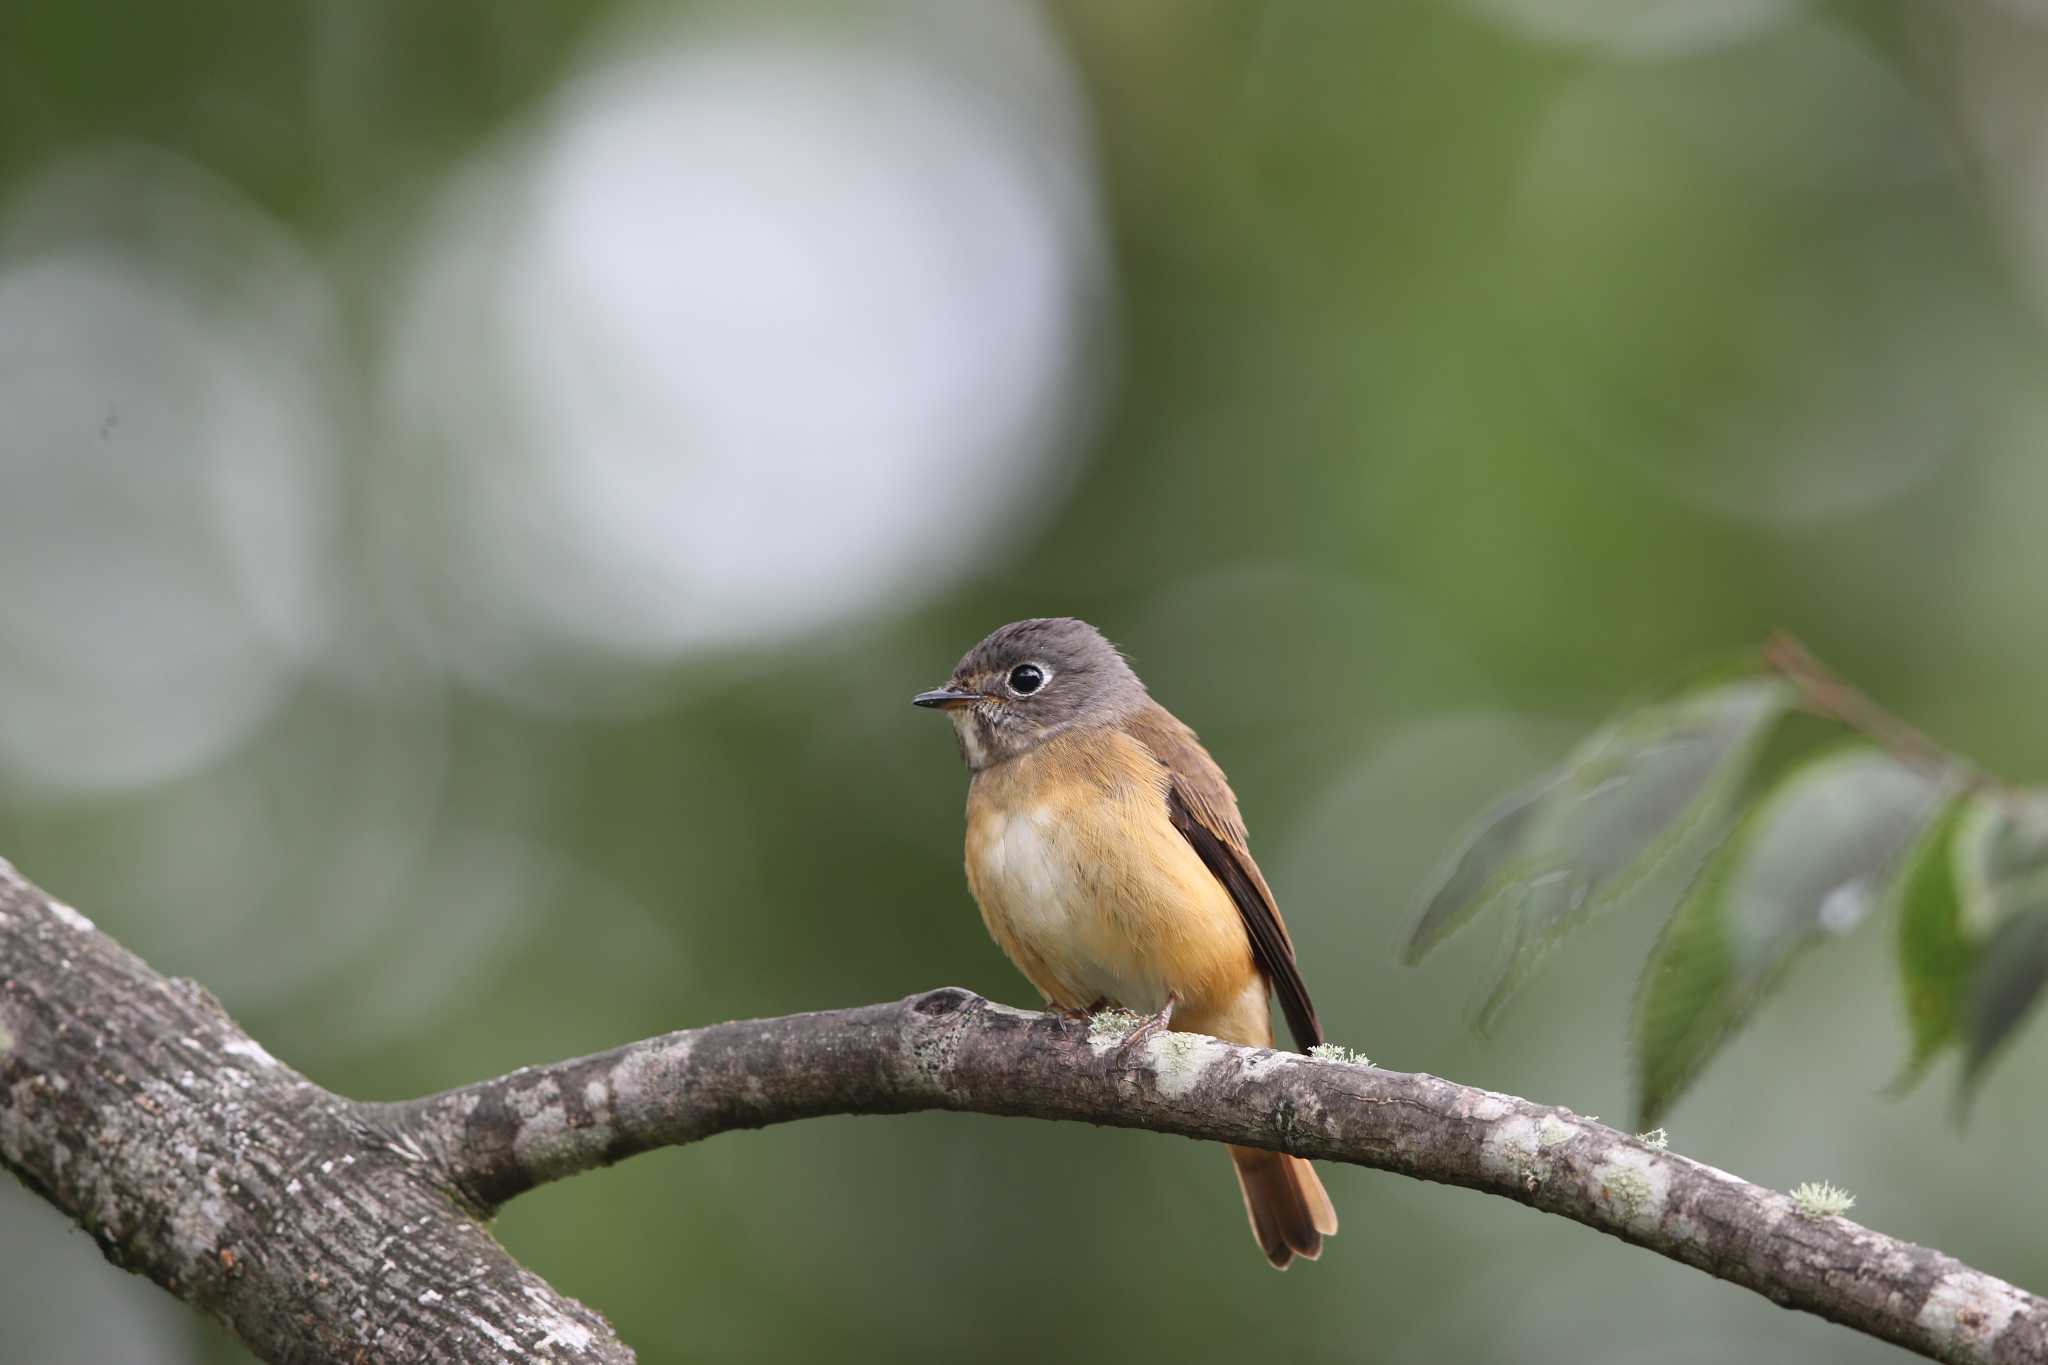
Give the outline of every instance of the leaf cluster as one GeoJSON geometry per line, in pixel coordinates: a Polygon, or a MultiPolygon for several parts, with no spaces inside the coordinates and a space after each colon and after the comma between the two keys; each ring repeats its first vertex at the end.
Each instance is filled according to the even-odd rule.
{"type": "Polygon", "coordinates": [[[1889,922],[1911,1046],[1895,1090],[1904,1091],[1949,1047],[1963,1052],[1958,1114],[2048,982],[2048,798],[1982,781],[1964,762],[1897,750],[1850,731],[1798,679],[1755,666],[1723,672],[1628,712],[1587,739],[1554,772],[1504,800],[1478,822],[1431,885],[1404,950],[1411,964],[1480,914],[1499,914],[1507,929],[1502,963],[1478,1013],[1486,1031],[1549,955],[1574,932],[1670,873],[1690,876],[1639,978],[1630,1027],[1640,1126],[1654,1126],[1809,949],[1839,941],[1875,917],[1889,922]]]}

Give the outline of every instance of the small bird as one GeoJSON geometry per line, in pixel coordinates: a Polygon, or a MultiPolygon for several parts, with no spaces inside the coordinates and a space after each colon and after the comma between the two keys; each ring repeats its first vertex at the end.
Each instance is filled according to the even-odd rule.
{"type": "MultiPolygon", "coordinates": [[[[1096,628],[1075,618],[1032,618],[1002,626],[964,655],[946,686],[914,696],[914,704],[948,711],[969,777],[965,872],[990,934],[1053,1008],[1072,1017],[1114,1006],[1146,1015],[1139,1038],[1172,1023],[1234,1043],[1272,1046],[1269,991],[1276,992],[1296,1043],[1305,1050],[1321,1042],[1320,1027],[1271,891],[1252,857],[1232,789],[1193,731],[1153,700],[1121,654],[1096,628]]],[[[1253,1234],[1271,1264],[1284,1270],[1296,1255],[1314,1260],[1339,1224],[1326,1192],[1308,1161],[1279,1152],[1230,1146],[1253,1234]]]]}

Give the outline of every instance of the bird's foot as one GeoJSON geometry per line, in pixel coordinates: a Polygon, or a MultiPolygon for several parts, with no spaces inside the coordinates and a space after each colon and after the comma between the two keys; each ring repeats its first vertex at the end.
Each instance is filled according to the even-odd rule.
{"type": "Polygon", "coordinates": [[[1125,1054],[1133,1054],[1143,1049],[1151,1038],[1168,1029],[1174,1012],[1181,1000],[1176,992],[1170,992],[1164,1004],[1156,1013],[1142,1017],[1121,1042],[1119,1051],[1125,1054]]]}
{"type": "Polygon", "coordinates": [[[1067,1022],[1090,1022],[1096,1013],[1109,1006],[1107,999],[1099,998],[1087,1008],[1077,1008],[1049,1000],[1046,1005],[1046,1012],[1053,1014],[1067,1022]]]}

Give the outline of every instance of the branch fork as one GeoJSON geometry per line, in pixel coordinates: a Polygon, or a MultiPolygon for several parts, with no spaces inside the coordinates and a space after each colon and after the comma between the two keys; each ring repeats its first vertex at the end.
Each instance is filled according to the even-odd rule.
{"type": "Polygon", "coordinates": [[[603,1318],[521,1267],[490,1235],[483,1220],[521,1192],[658,1147],[819,1115],[944,1110],[1079,1121],[1273,1149],[1487,1191],[1591,1227],[1931,1358],[1986,1365],[2048,1361],[2048,1302],[1937,1251],[1893,1239],[1566,1110],[1426,1076],[1158,1031],[1130,1050],[1085,1024],[1009,1008],[952,988],[894,1002],[687,1030],[402,1103],[369,1105],[332,1094],[269,1056],[200,986],[165,978],[0,862],[0,1162],[92,1234],[108,1257],[221,1319],[261,1357],[276,1361],[627,1362],[634,1356],[603,1318]]]}

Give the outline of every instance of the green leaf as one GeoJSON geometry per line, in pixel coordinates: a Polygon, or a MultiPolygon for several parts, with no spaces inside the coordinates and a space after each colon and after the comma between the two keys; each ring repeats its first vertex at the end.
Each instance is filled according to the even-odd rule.
{"type": "Polygon", "coordinates": [[[1866,918],[1895,865],[1940,805],[1945,791],[1937,781],[1861,744],[1840,748],[1800,766],[1754,807],[1708,863],[1670,920],[1643,974],[1633,1020],[1641,1127],[1658,1122],[1733,1030],[1742,1024],[1802,948],[1825,937],[1845,935],[1866,918]]]}
{"type": "Polygon", "coordinates": [[[1496,874],[1513,853],[1539,801],[1558,781],[1554,774],[1506,798],[1487,813],[1467,832],[1425,903],[1403,952],[1403,962],[1411,966],[1496,900],[1506,888],[1496,882],[1496,874]]]}
{"type": "Polygon", "coordinates": [[[2013,799],[1978,795],[1954,802],[1917,850],[1895,893],[1900,906],[1899,963],[1913,1048],[1894,1092],[1912,1087],[1944,1048],[1960,1042],[1967,1056],[1957,1099],[1958,1117],[1966,1111],[1984,1066],[2023,1016],[2040,981],[2028,985],[2033,941],[2025,928],[2011,928],[2015,919],[2041,913],[2048,904],[2048,824],[2040,797],[2013,799]]]}
{"type": "Polygon", "coordinates": [[[1979,949],[1964,925],[1957,867],[1958,835],[1977,817],[1980,807],[1961,797],[1952,799],[1908,855],[1890,898],[1897,907],[1897,959],[1912,1044],[1910,1057],[1890,1090],[1900,1095],[1917,1083],[1933,1059],[1958,1036],[1964,991],[1979,949]]]}
{"type": "MultiPolygon", "coordinates": [[[[1657,872],[1672,854],[1725,818],[1729,798],[1773,723],[1794,700],[1790,687],[1778,679],[1752,678],[1721,685],[1632,713],[1594,736],[1564,765],[1563,774],[1506,814],[1516,827],[1486,849],[1493,872],[1477,901],[1509,906],[1511,933],[1505,960],[1479,1017],[1481,1030],[1490,1029],[1507,1002],[1565,937],[1657,872]]],[[[1474,854],[1499,825],[1482,830],[1467,849],[1474,854]]],[[[1434,907],[1460,878],[1456,867],[1434,907]]],[[[1461,922],[1470,912],[1447,916],[1461,922]]]]}
{"type": "Polygon", "coordinates": [[[1964,928],[1978,939],[1988,935],[2016,904],[2034,901],[2048,894],[2048,804],[2036,794],[2017,806],[1986,798],[1976,802],[1956,834],[1956,875],[1964,928]]]}
{"type": "Polygon", "coordinates": [[[1961,1018],[1965,1053],[1963,1077],[1958,1094],[1958,1110],[1966,1110],[1988,1064],[2039,1000],[2042,985],[2048,980],[2048,899],[2013,909],[1984,946],[1969,981],[1961,1018]]]}

